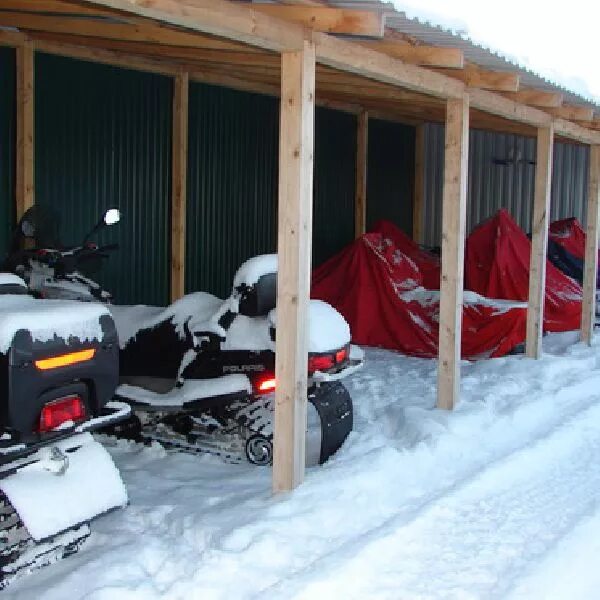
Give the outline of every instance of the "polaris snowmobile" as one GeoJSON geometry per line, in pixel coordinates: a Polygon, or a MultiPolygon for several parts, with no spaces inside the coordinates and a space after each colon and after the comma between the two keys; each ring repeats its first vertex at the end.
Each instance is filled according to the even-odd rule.
{"type": "Polygon", "coordinates": [[[28,295],[25,283],[16,275],[3,273],[0,277],[0,589],[23,574],[76,552],[90,533],[89,521],[98,515],[127,503],[127,494],[119,473],[106,450],[89,433],[128,418],[131,411],[129,405],[112,400],[118,381],[118,340],[113,320],[103,305],[36,299],[28,295]]]}
{"type": "MultiPolygon", "coordinates": [[[[246,460],[255,465],[270,465],[273,458],[273,419],[275,380],[276,284],[276,255],[267,255],[248,260],[236,274],[232,295],[225,301],[201,292],[188,295],[166,309],[140,306],[130,307],[110,306],[120,334],[121,352],[121,384],[117,393],[132,404],[136,419],[130,432],[188,452],[211,452],[231,461],[246,460]]],[[[339,380],[362,367],[362,351],[350,345],[350,329],[341,315],[325,302],[311,301],[309,307],[309,327],[307,465],[321,464],[340,448],[353,426],[353,409],[350,394],[339,380]]]]}
{"type": "Polygon", "coordinates": [[[25,281],[31,294],[41,298],[108,302],[112,301],[112,295],[89,277],[99,269],[103,259],[109,258],[109,252],[116,250],[119,245],[113,244],[100,247],[89,239],[96,233],[106,227],[119,223],[120,213],[117,208],[108,209],[79,245],[64,248],[59,240],[58,229],[58,219],[51,209],[35,205],[25,213],[17,226],[3,270],[15,273],[25,281]]]}

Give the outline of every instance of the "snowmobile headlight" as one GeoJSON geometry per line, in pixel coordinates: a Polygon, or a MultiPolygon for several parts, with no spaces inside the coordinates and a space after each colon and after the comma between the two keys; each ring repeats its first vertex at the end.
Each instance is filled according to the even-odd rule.
{"type": "Polygon", "coordinates": [[[95,348],[88,349],[69,353],[43,359],[35,360],[35,366],[40,370],[49,370],[76,364],[90,360],[95,356],[95,348]]]}

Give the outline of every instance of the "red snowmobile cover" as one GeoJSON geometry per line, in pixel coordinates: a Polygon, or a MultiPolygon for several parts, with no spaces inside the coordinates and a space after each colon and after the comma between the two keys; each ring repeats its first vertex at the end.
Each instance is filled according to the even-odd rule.
{"type": "MultiPolygon", "coordinates": [[[[493,217],[479,225],[467,238],[465,254],[465,287],[485,296],[513,300],[527,301],[529,290],[529,267],[531,243],[506,210],[501,210],[493,217]]],[[[580,327],[582,290],[579,284],[547,261],[546,268],[546,285],[544,329],[550,332],[557,332],[575,330],[580,327]]]]}
{"type": "MultiPolygon", "coordinates": [[[[406,354],[422,357],[436,357],[438,349],[439,292],[422,289],[423,279],[418,263],[401,250],[391,238],[379,233],[370,233],[364,235],[313,272],[312,297],[326,301],[337,309],[350,324],[353,339],[356,343],[398,350],[406,354]]],[[[526,307],[500,301],[490,301],[467,291],[463,313],[462,357],[472,359],[504,355],[525,338],[526,307]]]]}
{"type": "Polygon", "coordinates": [[[550,228],[549,237],[574,256],[582,260],[585,258],[585,252],[586,236],[585,232],[576,218],[569,218],[552,222],[550,228]]]}
{"type": "Polygon", "coordinates": [[[383,220],[379,220],[370,231],[382,234],[386,238],[390,239],[398,249],[415,262],[422,277],[422,286],[427,289],[432,290],[439,290],[440,286],[441,266],[439,257],[422,249],[419,245],[394,224],[389,221],[383,220]]]}

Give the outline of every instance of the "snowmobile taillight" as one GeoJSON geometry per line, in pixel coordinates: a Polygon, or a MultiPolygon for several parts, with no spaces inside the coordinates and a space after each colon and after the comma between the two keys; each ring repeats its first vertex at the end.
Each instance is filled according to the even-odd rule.
{"type": "Polygon", "coordinates": [[[44,359],[35,360],[35,366],[40,370],[49,370],[80,363],[90,360],[94,357],[96,350],[92,348],[56,356],[44,359]]]}
{"type": "Polygon", "coordinates": [[[339,364],[345,361],[348,357],[348,348],[343,348],[336,353],[335,358],[337,364],[339,364]]]}
{"type": "Polygon", "coordinates": [[[309,356],[308,363],[308,372],[312,374],[317,371],[326,371],[333,368],[335,365],[335,358],[334,354],[330,354],[326,355],[321,355],[309,356]]]}
{"type": "Polygon", "coordinates": [[[85,411],[85,407],[81,399],[78,395],[70,395],[53,401],[46,404],[41,411],[38,430],[41,433],[53,430],[68,421],[76,422],[84,419],[86,415],[85,411]]]}
{"type": "Polygon", "coordinates": [[[263,380],[258,383],[257,388],[258,392],[262,394],[266,394],[274,391],[276,387],[276,379],[272,377],[263,380]]]}

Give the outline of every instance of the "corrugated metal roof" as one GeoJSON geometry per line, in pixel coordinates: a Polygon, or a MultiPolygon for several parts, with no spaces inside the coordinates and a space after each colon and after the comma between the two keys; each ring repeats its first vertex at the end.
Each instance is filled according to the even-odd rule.
{"type": "Polygon", "coordinates": [[[574,91],[533,71],[524,65],[497,51],[471,40],[465,33],[458,33],[424,19],[408,17],[405,13],[398,11],[392,3],[375,0],[328,0],[328,4],[336,7],[384,11],[386,15],[386,26],[415,38],[426,45],[457,48],[463,51],[466,60],[487,69],[501,71],[517,72],[520,76],[521,84],[525,86],[548,91],[561,91],[564,95],[564,100],[569,103],[590,105],[600,108],[600,104],[593,98],[574,91]]]}

